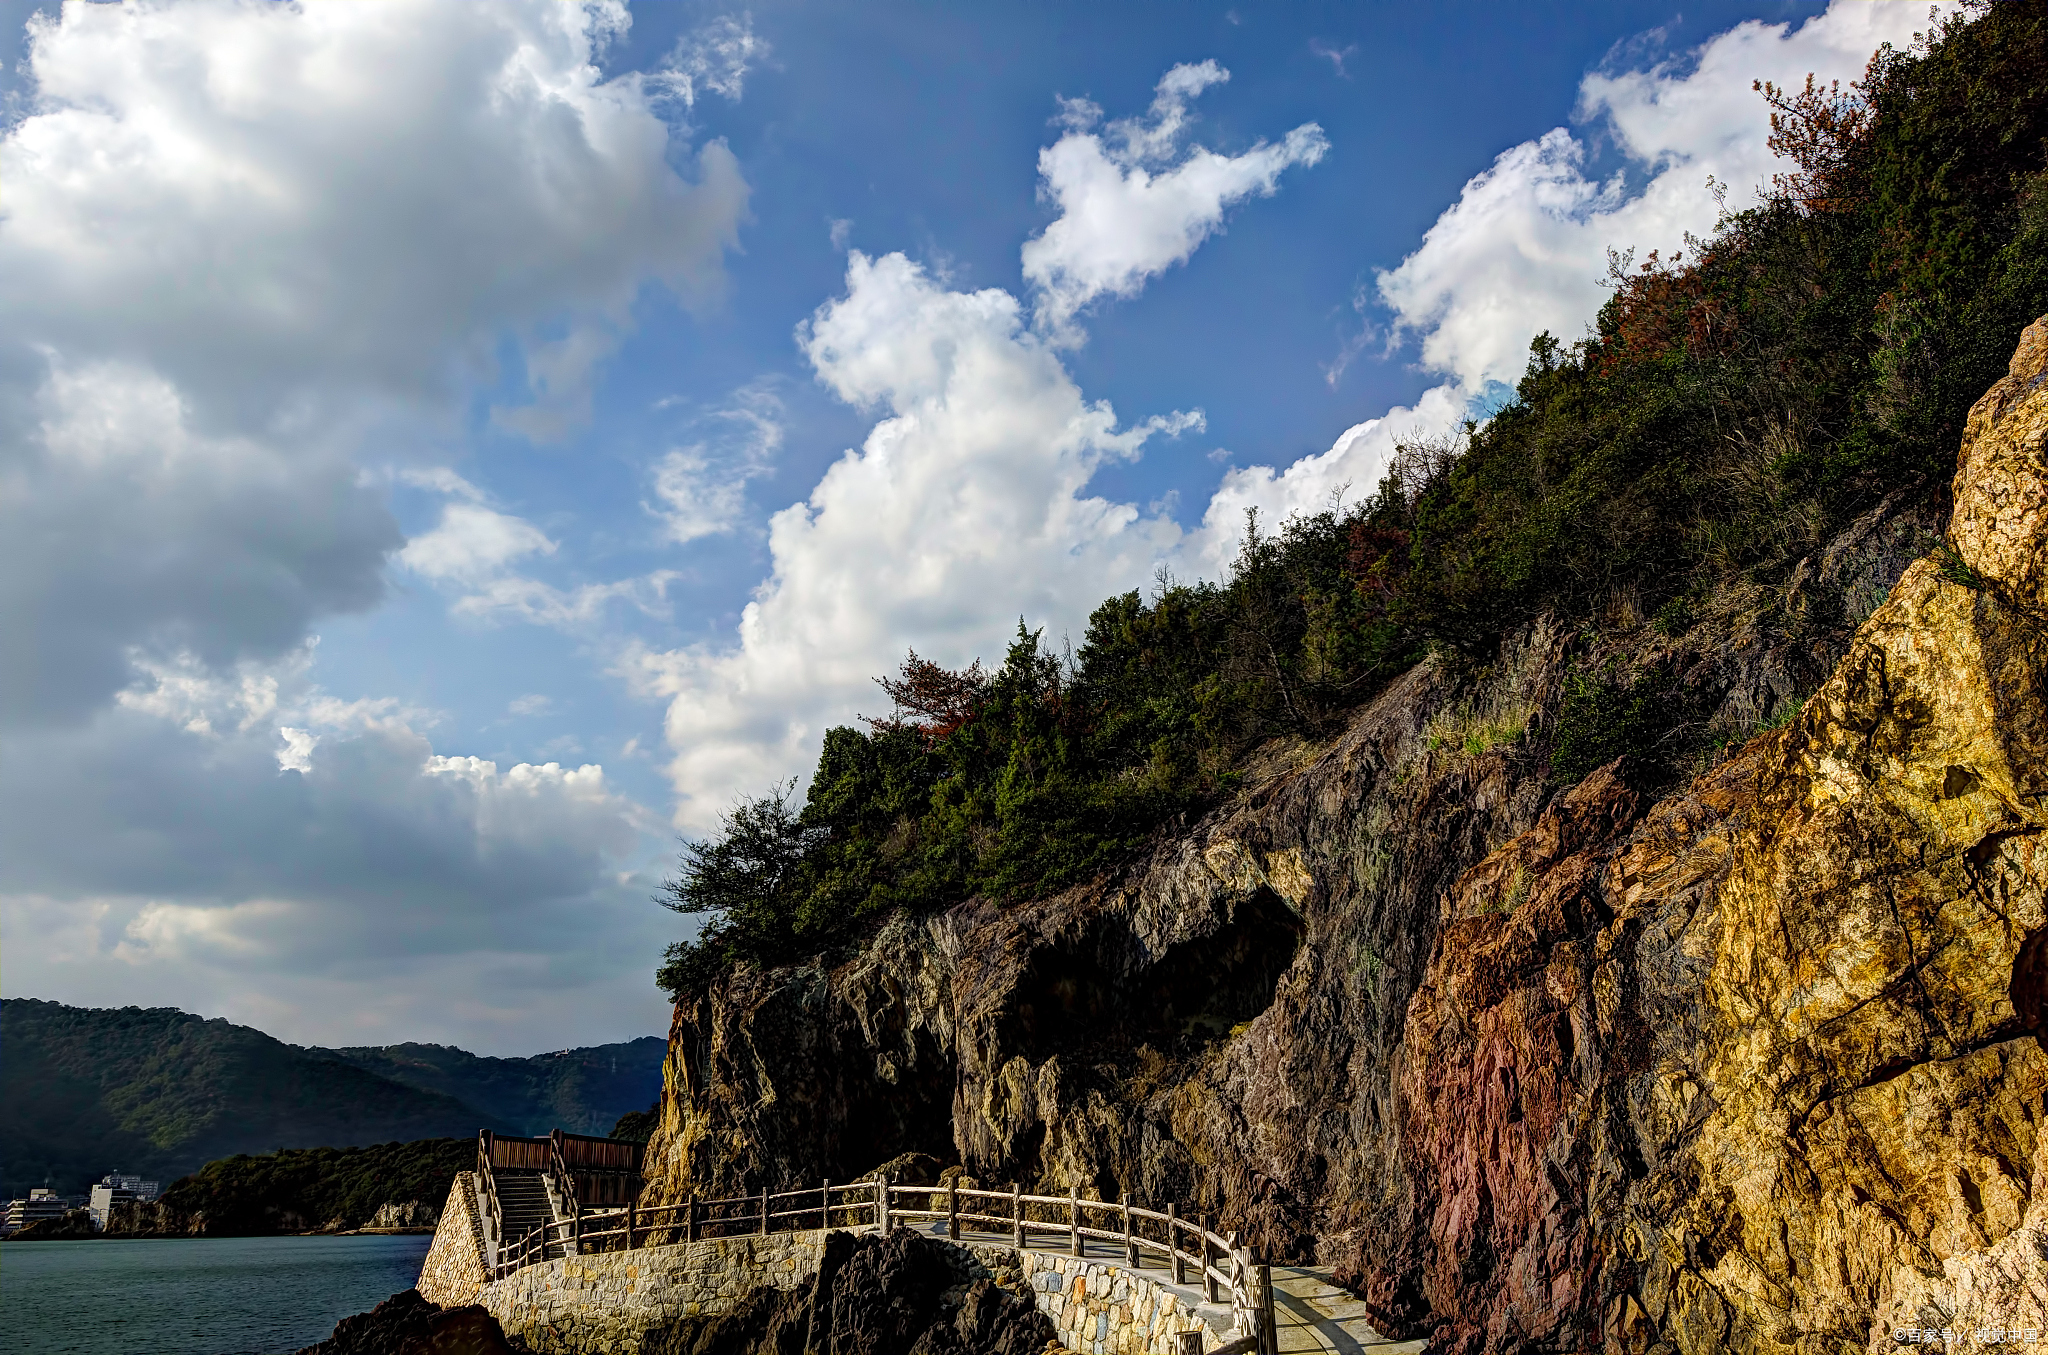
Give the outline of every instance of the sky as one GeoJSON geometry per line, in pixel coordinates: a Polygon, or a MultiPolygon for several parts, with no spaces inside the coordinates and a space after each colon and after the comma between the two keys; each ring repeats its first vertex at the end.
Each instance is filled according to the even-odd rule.
{"type": "Polygon", "coordinates": [[[1497,405],[1540,331],[1577,339],[1598,313],[1609,250],[1679,250],[1776,173],[1756,80],[1854,79],[1875,49],[1928,26],[1924,0],[1534,4],[631,4],[607,0],[139,0],[0,4],[0,770],[0,992],[91,1005],[172,1005],[318,1045],[435,1041],[508,1056],[666,1031],[652,969],[686,924],[651,901],[678,849],[736,800],[806,774],[824,731],[887,704],[873,681],[915,650],[948,665],[999,657],[1020,618],[1057,643],[1102,600],[1157,577],[1220,577],[1249,507],[1271,522],[1372,492],[1397,438],[1440,433],[1497,405]]]}

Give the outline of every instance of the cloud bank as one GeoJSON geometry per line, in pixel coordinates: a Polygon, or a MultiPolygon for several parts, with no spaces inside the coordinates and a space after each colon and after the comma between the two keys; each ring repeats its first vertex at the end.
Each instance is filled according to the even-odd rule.
{"type": "Polygon", "coordinates": [[[393,565],[449,593],[456,611],[585,626],[617,600],[658,607],[665,576],[559,591],[519,575],[557,542],[444,467],[424,467],[484,390],[499,390],[498,426],[542,440],[586,416],[593,373],[631,329],[634,302],[654,288],[693,306],[719,297],[750,190],[723,142],[694,143],[675,115],[709,93],[733,99],[766,49],[740,19],[687,36],[661,70],[606,77],[598,60],[631,22],[619,0],[452,5],[426,0],[120,0],[31,18],[22,105],[0,132],[0,295],[0,701],[0,880],[10,989],[88,1000],[196,1003],[301,1038],[410,1038],[428,1030],[517,1053],[554,1042],[561,1017],[582,1010],[581,1028],[645,1029],[660,1010],[645,971],[660,942],[643,883],[621,879],[647,820],[594,766],[496,765],[434,747],[431,716],[321,692],[308,675],[311,628],[323,617],[377,607],[393,565]],[[447,496],[438,524],[406,543],[371,459],[412,462],[397,478],[447,496]]]}

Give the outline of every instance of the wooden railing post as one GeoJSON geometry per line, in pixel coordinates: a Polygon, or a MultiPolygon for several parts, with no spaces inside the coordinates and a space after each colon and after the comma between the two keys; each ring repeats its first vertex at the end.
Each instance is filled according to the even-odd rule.
{"type": "Polygon", "coordinates": [[[635,1249],[636,1211],[635,1201],[629,1200],[626,1207],[625,1224],[625,1250],[635,1249]]]}
{"type": "Polygon", "coordinates": [[[1013,1238],[1015,1246],[1020,1250],[1025,1247],[1025,1234],[1021,1198],[1021,1185],[1013,1182],[1012,1194],[1013,1238]]]}
{"type": "Polygon", "coordinates": [[[769,1232],[769,1192],[765,1185],[760,1192],[758,1234],[764,1236],[769,1232]]]}
{"type": "Polygon", "coordinates": [[[831,1188],[829,1177],[822,1179],[821,1188],[821,1230],[829,1230],[831,1226],[830,1221],[831,1204],[830,1200],[831,1188]]]}
{"type": "Polygon", "coordinates": [[[1172,1281],[1176,1286],[1184,1283],[1184,1262],[1179,1242],[1179,1235],[1177,1227],[1177,1204],[1169,1201],[1167,1208],[1167,1233],[1172,1281]]]}
{"type": "Polygon", "coordinates": [[[573,1203],[571,1207],[571,1254],[581,1255],[582,1250],[581,1246],[583,1207],[580,1203],[573,1203]]]}
{"type": "Polygon", "coordinates": [[[686,1209],[686,1242],[695,1243],[699,1238],[698,1203],[697,1198],[693,1192],[688,1198],[686,1209]]]}
{"type": "Polygon", "coordinates": [[[1079,1227],[1079,1210],[1078,1187],[1070,1187],[1070,1252],[1073,1257],[1082,1257],[1083,1248],[1079,1227]]]}
{"type": "Polygon", "coordinates": [[[1215,1219],[1212,1213],[1205,1211],[1202,1216],[1202,1274],[1207,1302],[1213,1305],[1219,1303],[1218,1285],[1210,1264],[1212,1257],[1211,1237],[1213,1233],[1215,1219]]]}
{"type": "Polygon", "coordinates": [[[1131,1208],[1127,1198],[1121,1202],[1126,1264],[1133,1268],[1138,1268],[1138,1260],[1136,1244],[1133,1233],[1133,1226],[1131,1208]]]}
{"type": "Polygon", "coordinates": [[[1262,1263],[1257,1266],[1258,1288],[1258,1329],[1260,1337],[1260,1348],[1264,1355],[1278,1355],[1275,1309],[1270,1266],[1262,1263]]]}
{"type": "Polygon", "coordinates": [[[948,1235],[951,1240],[957,1241],[960,1235],[959,1226],[959,1178],[956,1174],[949,1183],[948,1202],[948,1235]]]}
{"type": "Polygon", "coordinates": [[[876,1216],[879,1231],[886,1234],[890,1227],[889,1215],[888,1182],[886,1176],[878,1172],[875,1181],[876,1216]]]}

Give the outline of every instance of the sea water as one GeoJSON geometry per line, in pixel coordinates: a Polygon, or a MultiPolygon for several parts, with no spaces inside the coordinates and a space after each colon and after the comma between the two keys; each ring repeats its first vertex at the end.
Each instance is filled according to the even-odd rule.
{"type": "Polygon", "coordinates": [[[57,1241],[0,1243],[0,1352],[17,1355],[284,1355],[324,1339],[343,1316],[366,1311],[394,1293],[414,1286],[431,1238],[419,1235],[57,1241]]]}

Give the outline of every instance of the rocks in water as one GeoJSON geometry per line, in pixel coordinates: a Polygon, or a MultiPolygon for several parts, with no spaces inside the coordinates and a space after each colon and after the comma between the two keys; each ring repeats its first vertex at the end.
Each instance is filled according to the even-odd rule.
{"type": "Polygon", "coordinates": [[[480,1305],[444,1310],[422,1297],[416,1289],[410,1289],[381,1302],[373,1311],[342,1319],[328,1339],[300,1351],[297,1355],[515,1355],[496,1320],[480,1305]]]}
{"type": "Polygon", "coordinates": [[[72,1240],[97,1236],[91,1225],[89,1212],[84,1209],[73,1209],[58,1217],[35,1220],[9,1235],[9,1240],[72,1240]]]}
{"type": "Polygon", "coordinates": [[[369,1230],[391,1229],[396,1230],[431,1230],[438,1224],[440,1211],[437,1206],[418,1200],[400,1202],[387,1202],[379,1206],[372,1218],[364,1227],[369,1230]]]}
{"type": "Polygon", "coordinates": [[[1037,1355],[1057,1339],[1053,1323],[1027,1298],[1001,1286],[959,1249],[900,1228],[887,1235],[830,1234],[817,1278],[807,1290],[756,1289],[724,1316],[681,1320],[642,1339],[642,1355],[1037,1355]]]}

